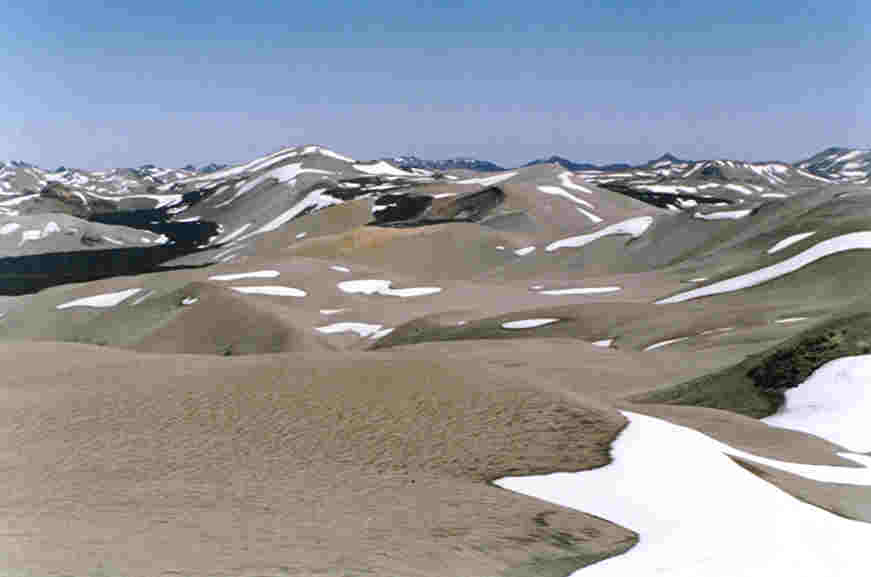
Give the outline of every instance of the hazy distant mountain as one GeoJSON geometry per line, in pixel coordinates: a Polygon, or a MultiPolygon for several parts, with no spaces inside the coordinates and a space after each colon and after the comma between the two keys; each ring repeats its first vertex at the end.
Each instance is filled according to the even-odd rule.
{"type": "Polygon", "coordinates": [[[462,169],[483,172],[497,172],[507,170],[493,162],[464,157],[440,160],[432,160],[422,159],[412,155],[410,156],[400,156],[382,159],[393,163],[398,167],[405,170],[416,169],[439,171],[462,169]]]}
{"type": "Polygon", "coordinates": [[[591,170],[606,171],[617,171],[629,169],[631,165],[623,163],[617,163],[605,165],[597,165],[589,163],[577,163],[562,157],[554,155],[549,157],[531,161],[523,166],[533,166],[541,164],[557,164],[570,171],[587,171],[591,170]]]}
{"type": "Polygon", "coordinates": [[[680,159],[674,155],[670,153],[666,153],[656,159],[650,161],[643,166],[657,167],[666,165],[667,164],[685,164],[691,162],[689,161],[680,159]]]}

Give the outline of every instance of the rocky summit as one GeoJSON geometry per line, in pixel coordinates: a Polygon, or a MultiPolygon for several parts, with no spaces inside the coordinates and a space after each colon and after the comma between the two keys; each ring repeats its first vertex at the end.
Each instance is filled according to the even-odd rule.
{"type": "Polygon", "coordinates": [[[868,427],[871,368],[871,151],[834,147],[801,161],[683,160],[668,153],[643,165],[575,163],[555,155],[512,169],[470,158],[428,162],[412,156],[359,161],[317,144],[284,148],[242,164],[167,169],[150,165],[97,172],[65,167],[50,171],[22,162],[0,163],[0,417],[4,474],[0,499],[6,525],[0,543],[10,575],[216,576],[341,575],[416,576],[865,575],[868,562],[855,553],[871,539],[871,432],[868,427]]]}

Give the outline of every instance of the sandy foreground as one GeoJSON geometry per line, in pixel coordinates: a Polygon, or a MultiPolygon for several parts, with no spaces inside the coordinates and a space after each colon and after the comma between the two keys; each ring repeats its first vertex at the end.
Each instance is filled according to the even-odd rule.
{"type": "MultiPolygon", "coordinates": [[[[707,369],[643,360],[576,341],[534,340],[422,344],[383,352],[282,354],[235,357],[148,354],[65,343],[2,344],[0,361],[12,370],[2,386],[4,488],[3,565],[37,575],[83,575],[99,567],[120,575],[365,575],[518,575],[565,574],[595,560],[621,552],[635,543],[636,534],[597,517],[510,492],[487,483],[501,477],[596,468],[608,463],[609,446],[627,421],[612,406],[617,395],[638,390],[640,377],[683,378],[707,369]]],[[[839,461],[829,443],[797,433],[763,427],[738,438],[727,431],[747,430],[751,419],[708,409],[671,406],[672,418],[715,433],[748,451],[827,464],[839,461]]],[[[811,483],[804,492],[820,492],[819,484],[811,483]]]]}

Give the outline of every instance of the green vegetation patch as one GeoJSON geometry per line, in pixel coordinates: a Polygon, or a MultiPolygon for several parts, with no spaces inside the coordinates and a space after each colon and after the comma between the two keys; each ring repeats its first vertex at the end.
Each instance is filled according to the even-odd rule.
{"type": "Polygon", "coordinates": [[[784,402],[784,392],[800,384],[825,363],[838,358],[871,353],[871,312],[860,312],[837,317],[817,325],[765,351],[748,357],[737,365],[666,389],[646,393],[629,399],[634,402],[700,406],[727,410],[756,418],[762,418],[774,414],[784,402]]]}

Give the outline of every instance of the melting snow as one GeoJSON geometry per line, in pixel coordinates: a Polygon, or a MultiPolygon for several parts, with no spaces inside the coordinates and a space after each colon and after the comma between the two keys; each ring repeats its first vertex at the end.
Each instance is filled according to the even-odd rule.
{"type": "MultiPolygon", "coordinates": [[[[871,525],[840,517],[798,500],[734,463],[728,455],[788,470],[828,472],[833,476],[869,476],[868,468],[804,466],[761,458],[738,450],[691,429],[640,414],[622,412],[631,421],[612,445],[612,463],[602,468],[582,472],[499,479],[496,484],[507,489],[602,517],[640,533],[640,542],[626,553],[599,562],[574,573],[584,577],[662,574],[686,577],[747,577],[764,575],[774,577],[849,577],[867,573],[867,561],[861,553],[871,538],[871,525]]],[[[863,462],[869,458],[853,456],[854,461],[863,462]]]]}
{"type": "Polygon", "coordinates": [[[273,270],[263,270],[252,272],[227,274],[210,276],[207,280],[230,281],[247,278],[274,278],[280,275],[279,271],[273,270]]]}
{"type": "Polygon", "coordinates": [[[537,187],[538,190],[546,194],[558,196],[565,198],[575,203],[580,204],[590,209],[595,210],[595,206],[592,204],[584,200],[579,198],[563,189],[557,186],[552,186],[542,185],[537,187]]]}
{"type": "Polygon", "coordinates": [[[272,285],[267,285],[265,286],[253,286],[231,287],[230,288],[235,291],[246,294],[253,294],[279,296],[305,297],[307,294],[305,291],[292,287],[272,285]]]}
{"type": "Polygon", "coordinates": [[[531,319],[527,319],[502,323],[502,328],[507,329],[520,329],[533,328],[554,323],[560,320],[557,318],[535,318],[531,319]]]}
{"type": "Polygon", "coordinates": [[[80,306],[91,307],[106,308],[116,306],[131,296],[142,290],[140,287],[133,289],[129,289],[117,292],[105,293],[93,296],[78,299],[65,303],[56,306],[56,309],[63,309],[80,306]]]}
{"type": "Polygon", "coordinates": [[[12,233],[21,228],[21,225],[17,223],[6,223],[0,227],[0,235],[7,235],[12,233]]]}
{"type": "Polygon", "coordinates": [[[348,310],[350,310],[346,308],[342,308],[338,309],[320,309],[320,314],[328,316],[332,315],[339,314],[348,310]]]}
{"type": "Polygon", "coordinates": [[[538,294],[549,295],[564,295],[587,294],[595,294],[615,292],[621,290],[621,287],[615,286],[611,286],[607,287],[572,288],[565,289],[549,290],[542,291],[538,294]]]}
{"type": "Polygon", "coordinates": [[[554,251],[560,248],[569,247],[574,248],[581,247],[603,237],[611,235],[629,235],[634,238],[641,236],[649,227],[653,222],[653,217],[646,216],[630,219],[614,224],[593,233],[572,237],[554,242],[547,246],[545,250],[549,252],[554,251]]]}
{"type": "Polygon", "coordinates": [[[523,256],[527,254],[529,254],[535,251],[537,247],[533,246],[529,246],[527,247],[515,250],[514,253],[519,256],[523,256]]]}
{"type": "Polygon", "coordinates": [[[742,275],[714,283],[710,285],[682,293],[657,301],[656,304],[668,304],[723,293],[730,292],[758,285],[793,272],[824,257],[844,251],[860,249],[871,249],[871,231],[864,231],[842,235],[823,241],[808,249],[790,258],[770,266],[742,275]]]}
{"type": "Polygon", "coordinates": [[[353,332],[364,338],[376,334],[381,330],[383,325],[377,324],[370,324],[354,322],[342,322],[320,327],[316,327],[316,330],[325,334],[331,334],[347,332],[353,332]]]}
{"type": "Polygon", "coordinates": [[[331,267],[330,265],[330,269],[338,272],[349,273],[352,271],[348,268],[343,266],[336,265],[332,265],[331,267]]]}
{"type": "Polygon", "coordinates": [[[372,334],[369,338],[373,340],[379,339],[392,333],[396,329],[392,328],[388,328],[379,330],[372,334]]]}
{"type": "Polygon", "coordinates": [[[373,164],[354,164],[353,167],[357,170],[368,174],[379,175],[408,176],[414,176],[414,174],[407,172],[395,167],[384,161],[379,161],[373,164]]]}
{"type": "Polygon", "coordinates": [[[583,186],[576,184],[571,179],[572,172],[562,172],[558,177],[562,186],[575,190],[587,193],[588,194],[592,194],[591,190],[583,186]]]}
{"type": "Polygon", "coordinates": [[[724,187],[741,193],[747,196],[753,195],[753,191],[746,187],[738,184],[729,183],[724,185],[724,187]]]}
{"type": "Polygon", "coordinates": [[[475,178],[457,181],[460,184],[478,184],[482,186],[491,186],[509,179],[516,175],[516,172],[510,172],[487,177],[475,178]]]}
{"type": "Polygon", "coordinates": [[[681,337],[679,338],[671,339],[659,342],[646,347],[643,351],[649,351],[653,350],[675,343],[683,341],[688,340],[689,337],[681,337]]]}
{"type": "Polygon", "coordinates": [[[871,412],[871,355],[839,358],[829,362],[818,369],[803,383],[785,392],[785,404],[778,413],[762,420],[773,426],[801,431],[822,437],[857,453],[871,452],[871,426],[868,417],[871,412]]]}
{"type": "Polygon", "coordinates": [[[218,242],[221,243],[225,243],[239,236],[245,232],[251,226],[251,222],[243,225],[231,233],[226,236],[218,242]]]}
{"type": "Polygon", "coordinates": [[[615,339],[604,339],[606,340],[601,340],[593,342],[592,345],[595,346],[599,347],[608,348],[610,347],[614,340],[615,339]]]}
{"type": "Polygon", "coordinates": [[[772,254],[777,252],[816,234],[816,231],[806,233],[802,233],[790,236],[778,242],[767,251],[768,254],[772,254]]]}
{"type": "Polygon", "coordinates": [[[294,237],[297,239],[301,239],[306,237],[308,233],[306,232],[300,232],[294,237]]]}
{"type": "Polygon", "coordinates": [[[708,220],[734,220],[743,218],[749,215],[753,210],[748,209],[747,210],[725,211],[709,213],[703,213],[697,212],[693,215],[695,219],[708,220]]]}
{"type": "Polygon", "coordinates": [[[810,317],[790,317],[776,320],[775,323],[780,324],[787,324],[804,321],[810,317]]]}
{"type": "Polygon", "coordinates": [[[342,291],[351,294],[364,294],[368,295],[377,294],[388,296],[409,297],[422,296],[439,293],[443,290],[439,287],[416,287],[401,289],[394,289],[390,288],[392,282],[386,280],[366,279],[358,280],[344,281],[337,284],[338,288],[342,291]]]}
{"type": "Polygon", "coordinates": [[[199,298],[195,297],[188,297],[184,299],[183,298],[182,304],[185,305],[191,305],[197,302],[198,302],[199,298]]]}

